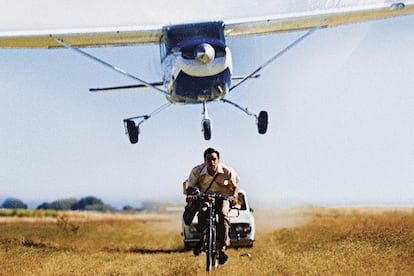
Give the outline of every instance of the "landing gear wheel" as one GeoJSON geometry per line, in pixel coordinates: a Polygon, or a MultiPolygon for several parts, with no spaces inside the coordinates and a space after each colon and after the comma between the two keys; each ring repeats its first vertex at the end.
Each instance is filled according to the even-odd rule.
{"type": "Polygon", "coordinates": [[[127,134],[128,132],[129,139],[132,144],[136,144],[138,141],[139,129],[140,128],[136,126],[134,121],[130,120],[126,120],[127,134]]]}
{"type": "Polygon", "coordinates": [[[211,138],[211,123],[209,119],[206,119],[202,121],[202,123],[204,138],[206,140],[210,140],[211,138]]]}
{"type": "Polygon", "coordinates": [[[257,121],[258,130],[259,134],[265,134],[267,130],[268,124],[268,113],[265,111],[261,111],[259,114],[257,121]]]}

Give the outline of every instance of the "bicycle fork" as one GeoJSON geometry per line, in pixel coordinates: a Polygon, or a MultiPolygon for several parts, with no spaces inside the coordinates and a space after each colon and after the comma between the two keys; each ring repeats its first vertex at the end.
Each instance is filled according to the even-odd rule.
{"type": "Polygon", "coordinates": [[[209,271],[214,267],[218,266],[218,262],[217,239],[217,228],[216,230],[217,222],[217,215],[215,211],[215,199],[214,199],[207,202],[208,206],[207,227],[206,231],[205,248],[207,260],[206,261],[206,270],[209,271]]]}

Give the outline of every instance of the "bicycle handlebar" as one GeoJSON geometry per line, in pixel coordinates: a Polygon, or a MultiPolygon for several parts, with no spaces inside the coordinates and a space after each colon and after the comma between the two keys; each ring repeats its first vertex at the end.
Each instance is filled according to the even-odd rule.
{"type": "Polygon", "coordinates": [[[205,193],[201,193],[193,195],[187,195],[187,197],[189,197],[193,199],[206,198],[206,197],[215,198],[219,198],[227,200],[232,200],[235,198],[232,196],[221,194],[209,192],[203,192],[205,193]]]}

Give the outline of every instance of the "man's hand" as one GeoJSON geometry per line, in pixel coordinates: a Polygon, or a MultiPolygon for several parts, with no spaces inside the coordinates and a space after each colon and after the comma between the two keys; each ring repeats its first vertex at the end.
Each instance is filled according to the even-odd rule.
{"type": "Polygon", "coordinates": [[[238,205],[242,204],[239,201],[239,196],[238,198],[239,192],[239,188],[236,186],[234,190],[232,204],[233,206],[238,205]]]}
{"type": "Polygon", "coordinates": [[[239,204],[233,204],[232,207],[232,209],[236,209],[240,210],[241,209],[241,205],[239,204]]]}

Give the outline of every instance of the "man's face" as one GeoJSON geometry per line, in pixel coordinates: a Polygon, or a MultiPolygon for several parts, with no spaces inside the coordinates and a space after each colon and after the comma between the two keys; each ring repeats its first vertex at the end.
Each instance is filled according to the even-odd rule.
{"type": "Polygon", "coordinates": [[[216,153],[210,153],[212,154],[208,154],[205,158],[205,164],[207,167],[208,171],[210,175],[214,175],[217,171],[218,169],[218,165],[220,161],[216,153]]]}

